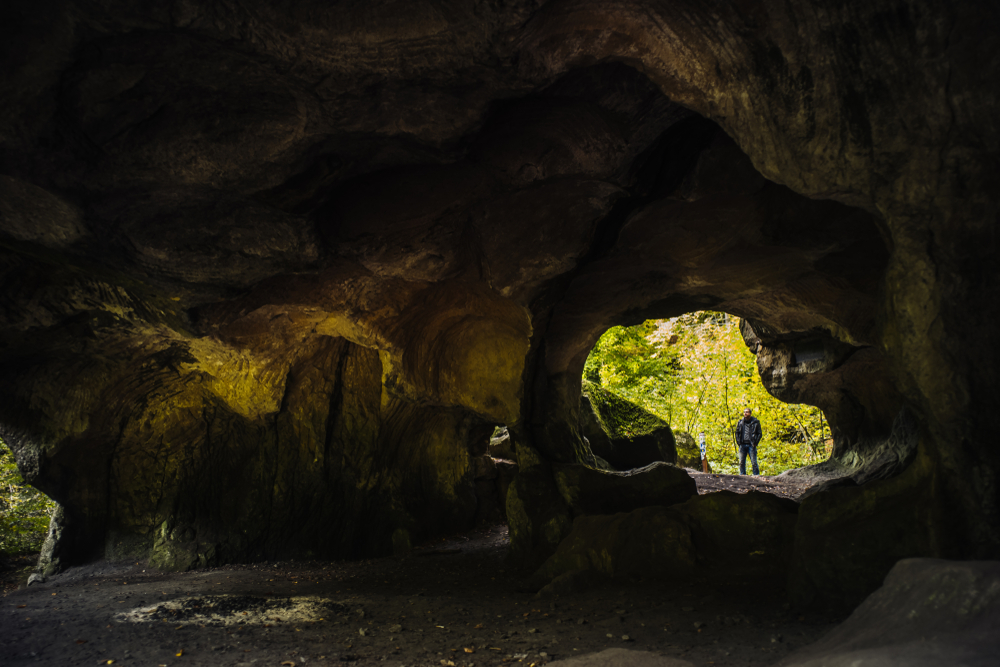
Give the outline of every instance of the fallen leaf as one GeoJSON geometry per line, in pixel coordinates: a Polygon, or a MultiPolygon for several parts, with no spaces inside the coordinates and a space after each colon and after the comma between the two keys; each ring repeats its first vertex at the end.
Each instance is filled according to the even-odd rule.
{"type": "Polygon", "coordinates": [[[180,649],[175,655],[175,657],[179,657],[183,656],[183,649],[180,649]]]}
{"type": "Polygon", "coordinates": [[[28,606],[23,604],[16,607],[19,609],[25,608],[28,606]]]}
{"type": "Polygon", "coordinates": [[[84,639],[79,639],[75,640],[76,645],[77,644],[84,644],[88,642],[88,640],[84,639]]]}
{"type": "Polygon", "coordinates": [[[474,648],[464,648],[464,652],[470,654],[475,653],[474,648]]]}
{"type": "Polygon", "coordinates": [[[281,663],[281,667],[296,667],[295,663],[292,661],[285,661],[281,663]]]}
{"type": "Polygon", "coordinates": [[[474,625],[474,629],[483,629],[484,625],[481,623],[480,623],[475,626],[474,625]]]}

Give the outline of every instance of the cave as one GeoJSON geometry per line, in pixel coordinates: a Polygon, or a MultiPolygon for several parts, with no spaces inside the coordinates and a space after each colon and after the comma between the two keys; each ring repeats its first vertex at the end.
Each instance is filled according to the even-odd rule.
{"type": "MultiPolygon", "coordinates": [[[[59,503],[37,574],[42,583],[94,562],[135,561],[166,572],[298,558],[346,560],[404,556],[427,539],[454,534],[478,523],[477,479],[503,479],[503,511],[511,529],[507,565],[540,588],[595,564],[580,553],[600,548],[576,526],[619,516],[618,533],[669,535],[662,550],[621,556],[637,572],[680,557],[671,540],[684,530],[664,489],[686,484],[676,467],[653,466],[647,480],[602,478],[581,425],[581,374],[588,352],[607,328],[708,309],[737,315],[766,387],[777,399],[821,407],[835,439],[831,461],[795,473],[817,485],[793,510],[763,499],[745,512],[780,518],[789,600],[802,607],[857,609],[907,573],[965,601],[1000,581],[1000,457],[989,425],[1000,404],[996,289],[1000,66],[996,42],[1000,6],[977,1],[667,3],[654,0],[413,0],[408,2],[13,0],[0,7],[3,61],[0,125],[0,430],[26,479],[59,503]],[[495,428],[503,425],[518,474],[476,472],[495,428]]],[[[957,602],[926,622],[959,633],[939,641],[995,654],[996,642],[960,623],[957,602]]],[[[996,621],[1000,608],[985,592],[975,608],[996,621]]]]}

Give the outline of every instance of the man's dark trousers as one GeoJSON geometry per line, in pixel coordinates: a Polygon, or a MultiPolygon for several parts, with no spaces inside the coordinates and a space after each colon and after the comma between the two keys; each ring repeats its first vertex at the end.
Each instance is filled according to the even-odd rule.
{"type": "Polygon", "coordinates": [[[746,475],[746,462],[747,454],[749,453],[752,465],[752,470],[754,475],[759,475],[759,470],[757,458],[756,446],[748,444],[741,445],[739,450],[740,472],[741,475],[746,475]]]}

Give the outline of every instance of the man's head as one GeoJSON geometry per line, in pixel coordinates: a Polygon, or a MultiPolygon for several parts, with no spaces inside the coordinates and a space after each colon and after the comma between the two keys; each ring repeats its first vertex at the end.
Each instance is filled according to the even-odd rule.
{"type": "Polygon", "coordinates": [[[750,407],[746,408],[745,409],[743,413],[744,418],[750,418],[752,415],[752,411],[750,407]]]}

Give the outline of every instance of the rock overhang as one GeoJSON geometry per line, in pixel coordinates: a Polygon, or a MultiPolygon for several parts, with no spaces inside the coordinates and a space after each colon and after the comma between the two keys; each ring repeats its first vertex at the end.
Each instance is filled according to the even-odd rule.
{"type": "Polygon", "coordinates": [[[703,7],[636,1],[480,7],[420,2],[389,18],[370,8],[185,5],[182,9],[56,2],[43,13],[12,2],[21,50],[2,85],[11,101],[3,115],[0,181],[4,266],[2,420],[12,443],[38,462],[36,478],[89,533],[133,537],[139,553],[159,539],[181,543],[179,564],[273,553],[285,544],[337,554],[385,551],[398,529],[419,535],[468,522],[468,441],[490,424],[505,423],[545,458],[570,463],[584,454],[576,427],[580,368],[592,342],[609,326],[712,306],[770,326],[772,349],[806,339],[861,350],[812,387],[807,378],[784,391],[837,405],[846,443],[887,439],[903,403],[917,410],[926,454],[942,468],[933,494],[963,509],[962,553],[997,554],[996,460],[982,415],[998,403],[992,384],[993,306],[980,303],[997,278],[985,256],[997,174],[988,161],[997,72],[966,61],[984,42],[975,2],[921,10],[890,0],[818,15],[761,1],[751,13],[728,7],[706,23],[703,7]],[[324,502],[364,519],[329,519],[349,536],[338,542],[287,527],[324,502]],[[244,507],[206,489],[216,482],[236,491],[244,507]],[[969,27],[954,42],[944,39],[955,24],[969,27]],[[254,537],[227,537],[227,521],[254,537]]]}

